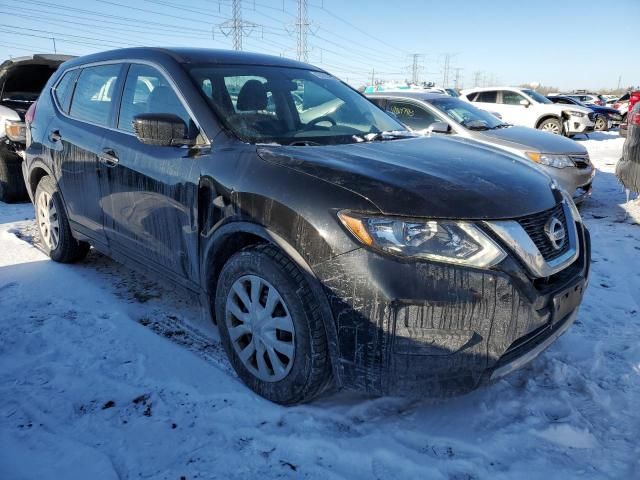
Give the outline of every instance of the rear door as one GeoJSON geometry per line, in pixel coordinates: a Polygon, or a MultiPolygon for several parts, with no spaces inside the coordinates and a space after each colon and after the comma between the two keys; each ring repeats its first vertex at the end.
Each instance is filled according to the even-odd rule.
{"type": "Polygon", "coordinates": [[[67,208],[67,212],[73,229],[88,236],[104,250],[107,246],[103,225],[103,215],[101,201],[99,159],[101,155],[105,138],[114,113],[114,95],[121,78],[122,64],[108,64],[87,67],[66,72],[54,88],[54,95],[58,112],[49,125],[47,135],[52,154],[60,188],[67,208]]]}
{"type": "Polygon", "coordinates": [[[178,115],[193,129],[195,124],[175,88],[165,75],[153,66],[133,63],[129,66],[121,98],[119,114],[108,140],[104,145],[104,153],[112,160],[101,165],[102,178],[104,222],[106,234],[113,251],[177,279],[197,280],[198,271],[197,226],[197,199],[199,175],[199,165],[191,150],[185,147],[149,145],[141,143],[134,134],[132,122],[135,116],[142,113],[161,113],[178,115]]]}
{"type": "Polygon", "coordinates": [[[427,128],[433,123],[443,121],[426,108],[416,102],[410,101],[404,101],[390,99],[387,103],[386,109],[393,114],[404,124],[414,130],[422,130],[427,128]]]}
{"type": "Polygon", "coordinates": [[[469,100],[478,108],[482,109],[491,113],[497,113],[501,115],[500,107],[497,102],[498,102],[498,91],[494,90],[489,91],[481,91],[473,93],[468,96],[469,100]]]}

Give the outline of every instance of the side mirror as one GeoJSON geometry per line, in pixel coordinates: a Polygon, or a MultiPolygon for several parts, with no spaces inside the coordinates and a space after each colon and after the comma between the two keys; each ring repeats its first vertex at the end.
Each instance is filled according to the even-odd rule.
{"type": "Polygon", "coordinates": [[[525,107],[529,107],[530,103],[528,100],[524,99],[521,99],[519,103],[520,105],[525,107]]]}
{"type": "Polygon", "coordinates": [[[181,118],[174,114],[152,113],[145,113],[134,117],[133,124],[134,132],[140,142],[148,145],[167,146],[193,145],[195,142],[187,138],[188,127],[181,118]]]}
{"type": "Polygon", "coordinates": [[[427,134],[429,135],[432,133],[436,133],[447,134],[449,133],[451,129],[450,125],[444,122],[433,122],[426,130],[427,134]]]}

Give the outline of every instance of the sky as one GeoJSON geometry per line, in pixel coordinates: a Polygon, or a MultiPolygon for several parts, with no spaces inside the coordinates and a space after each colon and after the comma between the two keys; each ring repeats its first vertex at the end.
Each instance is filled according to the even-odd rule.
{"type": "MultiPolygon", "coordinates": [[[[356,0],[308,0],[308,62],[323,68],[356,86],[378,81],[403,81],[413,77],[413,55],[417,54],[417,76],[420,81],[434,81],[437,85],[454,86],[463,87],[536,83],[565,90],[578,88],[597,89],[640,85],[640,64],[635,57],[638,48],[633,41],[632,20],[640,17],[640,0],[581,1],[567,0],[520,1],[516,0],[404,0],[400,1],[356,0]]],[[[228,23],[232,15],[232,0],[0,0],[0,61],[13,56],[52,52],[55,46],[57,52],[78,55],[130,46],[191,46],[229,49],[234,47],[228,23]]],[[[297,58],[296,26],[298,2],[294,0],[240,0],[243,23],[242,45],[244,50],[297,58]]]]}

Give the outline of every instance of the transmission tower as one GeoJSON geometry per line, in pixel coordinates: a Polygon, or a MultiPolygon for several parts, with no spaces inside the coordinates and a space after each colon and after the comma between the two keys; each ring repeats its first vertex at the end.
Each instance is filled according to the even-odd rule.
{"type": "Polygon", "coordinates": [[[229,20],[219,25],[220,31],[226,36],[231,36],[233,41],[233,50],[243,50],[243,36],[249,35],[256,26],[254,23],[243,21],[242,16],[242,0],[232,0],[232,18],[229,20]]]}
{"type": "Polygon", "coordinates": [[[297,60],[304,62],[308,62],[308,45],[307,40],[309,27],[308,10],[308,0],[298,0],[297,3],[298,7],[297,12],[296,31],[297,29],[297,60]]]}
{"type": "Polygon", "coordinates": [[[420,64],[420,58],[424,56],[421,54],[415,53],[411,55],[413,60],[411,69],[412,73],[411,80],[413,84],[418,84],[419,80],[419,74],[422,67],[420,64]]]}
{"type": "Polygon", "coordinates": [[[455,73],[454,82],[454,87],[455,89],[459,89],[461,84],[460,81],[461,76],[460,73],[463,69],[464,68],[459,67],[455,67],[457,68],[454,68],[455,73]]]}

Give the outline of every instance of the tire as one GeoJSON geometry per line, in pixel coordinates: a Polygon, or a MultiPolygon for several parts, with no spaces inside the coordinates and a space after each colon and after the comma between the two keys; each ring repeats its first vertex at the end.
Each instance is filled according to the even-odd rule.
{"type": "Polygon", "coordinates": [[[538,125],[538,129],[550,133],[561,135],[563,130],[561,123],[558,119],[554,118],[547,118],[538,125]]]}
{"type": "Polygon", "coordinates": [[[594,128],[595,131],[608,131],[609,129],[608,122],[607,118],[601,115],[600,115],[596,117],[594,128]]]}
{"type": "Polygon", "coordinates": [[[9,165],[6,159],[0,154],[0,201],[10,203],[24,201],[28,198],[28,196],[22,175],[20,171],[20,165],[9,165]]]}
{"type": "Polygon", "coordinates": [[[290,405],[309,401],[323,392],[331,377],[331,367],[326,334],[318,302],[297,266],[276,248],[270,245],[260,245],[242,250],[231,257],[223,267],[218,280],[215,298],[215,312],[222,342],[231,363],[238,375],[254,392],[275,403],[290,405]],[[272,294],[275,300],[271,303],[272,313],[261,318],[272,294]],[[246,305],[255,305],[254,298],[258,299],[259,306],[255,309],[246,305]],[[240,352],[249,352],[243,361],[240,352]]]}
{"type": "Polygon", "coordinates": [[[83,259],[87,254],[90,248],[88,243],[76,240],[72,235],[64,204],[56,183],[50,176],[44,176],[38,184],[34,197],[34,205],[37,223],[40,236],[40,242],[42,247],[52,260],[63,263],[72,263],[83,259]]]}

